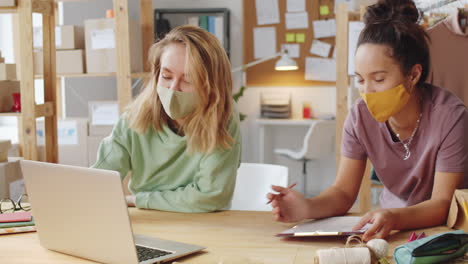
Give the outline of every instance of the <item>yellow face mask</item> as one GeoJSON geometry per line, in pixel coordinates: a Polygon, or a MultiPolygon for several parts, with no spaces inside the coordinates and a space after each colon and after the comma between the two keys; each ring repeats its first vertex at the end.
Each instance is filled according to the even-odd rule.
{"type": "Polygon", "coordinates": [[[390,117],[399,112],[408,102],[411,96],[406,90],[403,84],[401,84],[395,87],[381,92],[369,93],[359,93],[365,102],[369,111],[376,121],[383,122],[387,121],[390,117]]]}

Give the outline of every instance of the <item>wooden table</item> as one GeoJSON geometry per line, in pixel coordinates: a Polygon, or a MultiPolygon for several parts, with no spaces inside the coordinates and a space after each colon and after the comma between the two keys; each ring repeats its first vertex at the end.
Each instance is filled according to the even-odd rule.
{"type": "MultiPolygon", "coordinates": [[[[315,238],[291,239],[287,240],[275,237],[275,234],[293,225],[289,224],[274,222],[270,212],[226,211],[214,213],[192,214],[174,213],[130,208],[130,215],[134,232],[166,239],[201,245],[207,247],[205,251],[177,260],[182,263],[224,264],[297,263],[312,263],[317,249],[323,249],[333,247],[344,247],[345,238],[315,238]]],[[[37,233],[26,233],[0,236],[0,263],[16,264],[33,263],[94,263],[89,261],[48,250],[40,246],[37,233]]],[[[391,254],[396,246],[406,242],[411,231],[397,233],[389,237],[391,254]]],[[[449,231],[448,227],[442,226],[418,231],[418,233],[423,231],[429,235],[449,231]]]]}

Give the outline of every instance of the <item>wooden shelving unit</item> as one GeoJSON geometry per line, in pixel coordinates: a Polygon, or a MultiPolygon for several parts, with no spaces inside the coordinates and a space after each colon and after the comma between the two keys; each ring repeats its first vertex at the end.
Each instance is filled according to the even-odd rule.
{"type": "MultiPolygon", "coordinates": [[[[349,29],[348,24],[351,21],[360,21],[365,12],[365,6],[361,7],[361,11],[358,13],[352,13],[348,12],[347,3],[342,3],[338,5],[336,15],[336,25],[337,29],[336,36],[336,45],[337,51],[336,56],[337,64],[336,97],[337,95],[336,108],[336,158],[338,165],[341,151],[342,133],[345,120],[348,113],[347,102],[348,88],[350,83],[350,79],[348,75],[348,33],[349,29]]],[[[361,185],[359,195],[359,210],[363,213],[369,211],[371,208],[371,188],[376,187],[383,187],[380,185],[371,184],[370,174],[371,176],[371,164],[368,159],[365,172],[361,185]]]]}
{"type": "MultiPolygon", "coordinates": [[[[73,74],[58,74],[57,77],[74,78],[103,77],[116,77],[117,85],[117,93],[120,113],[132,101],[132,78],[144,78],[148,75],[149,67],[145,63],[148,56],[148,50],[154,41],[153,11],[152,0],[140,0],[140,8],[141,12],[140,16],[142,33],[143,68],[144,72],[136,73],[131,73],[130,58],[131,54],[130,50],[129,27],[128,0],[113,0],[113,5],[116,23],[115,24],[115,37],[116,43],[117,65],[115,73],[95,73],[73,74]]],[[[83,2],[91,0],[54,0],[58,2],[83,2]]],[[[36,75],[35,78],[40,79],[44,77],[41,75],[36,75]]]]}
{"type": "Polygon", "coordinates": [[[56,79],[55,50],[55,7],[56,3],[52,0],[17,0],[17,7],[0,8],[0,13],[14,13],[17,17],[15,26],[18,30],[18,41],[19,51],[16,60],[19,65],[19,69],[22,113],[1,113],[0,116],[13,116],[18,117],[21,151],[24,158],[30,160],[37,160],[38,156],[37,152],[36,131],[36,118],[41,117],[45,117],[45,137],[46,161],[56,163],[58,159],[57,130],[56,101],[56,79]],[[36,105],[34,95],[35,95],[33,61],[33,30],[32,13],[42,13],[43,33],[44,61],[44,104],[36,105]]]}

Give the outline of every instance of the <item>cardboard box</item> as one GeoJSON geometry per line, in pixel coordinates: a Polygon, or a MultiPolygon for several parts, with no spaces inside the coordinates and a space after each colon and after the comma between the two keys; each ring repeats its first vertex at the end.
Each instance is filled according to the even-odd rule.
{"type": "Polygon", "coordinates": [[[19,161],[23,158],[10,158],[5,162],[0,162],[0,199],[6,198],[10,198],[16,201],[24,192],[24,183],[19,161]]]}
{"type": "Polygon", "coordinates": [[[14,143],[16,144],[12,144],[8,152],[8,156],[11,157],[17,157],[21,156],[20,153],[20,147],[18,143],[14,143]]]}
{"type": "Polygon", "coordinates": [[[10,64],[0,63],[0,81],[7,80],[14,81],[12,80],[17,80],[16,69],[16,64],[10,64]]]}
{"type": "Polygon", "coordinates": [[[11,112],[11,109],[13,105],[13,99],[12,94],[15,93],[19,93],[20,91],[20,82],[18,81],[0,81],[0,112],[11,112]]]}
{"type": "MultiPolygon", "coordinates": [[[[88,121],[84,118],[74,118],[70,119],[58,120],[58,154],[59,163],[62,164],[86,167],[88,166],[87,134],[88,130],[88,121]]],[[[46,158],[45,153],[45,140],[44,121],[37,121],[37,128],[38,159],[44,162],[46,158]]]]}
{"type": "MultiPolygon", "coordinates": [[[[65,50],[84,49],[84,28],[79,26],[69,25],[65,25],[61,26],[57,26],[55,29],[55,41],[57,50],[65,50]]],[[[34,48],[42,49],[43,43],[43,36],[42,27],[34,27],[34,34],[33,38],[34,42],[34,48]]]]}
{"type": "Polygon", "coordinates": [[[11,146],[11,141],[9,140],[0,140],[0,162],[3,162],[8,160],[8,156],[9,150],[11,146]]]}
{"type": "MultiPolygon", "coordinates": [[[[116,56],[115,23],[115,19],[101,19],[85,20],[85,34],[86,56],[86,67],[88,73],[95,73],[116,72],[116,67],[117,61],[116,56]]],[[[140,28],[137,22],[133,21],[130,21],[129,29],[130,35],[130,52],[131,72],[140,72],[142,68],[142,50],[140,28]]],[[[118,54],[118,56],[122,56],[122,54],[118,54]]]]}
{"type": "Polygon", "coordinates": [[[460,190],[455,190],[454,196],[453,196],[447,220],[447,227],[457,229],[462,229],[466,232],[468,232],[468,189],[464,189],[460,190]]]}
{"type": "Polygon", "coordinates": [[[16,0],[0,0],[0,6],[3,7],[12,7],[16,6],[16,0]]]}
{"type": "MultiPolygon", "coordinates": [[[[56,69],[58,74],[66,74],[73,73],[75,74],[84,73],[84,54],[83,50],[61,50],[56,52],[56,69]]],[[[43,53],[40,51],[36,51],[34,54],[34,70],[35,74],[43,74],[43,53]]]]}
{"type": "Polygon", "coordinates": [[[88,147],[88,165],[89,167],[95,164],[97,160],[97,155],[100,144],[103,139],[107,137],[108,136],[88,136],[88,141],[87,139],[88,144],[87,149],[88,147]]]}
{"type": "Polygon", "coordinates": [[[88,103],[89,128],[89,136],[109,136],[111,133],[115,124],[116,124],[119,118],[118,102],[114,101],[92,101],[88,103]]]}

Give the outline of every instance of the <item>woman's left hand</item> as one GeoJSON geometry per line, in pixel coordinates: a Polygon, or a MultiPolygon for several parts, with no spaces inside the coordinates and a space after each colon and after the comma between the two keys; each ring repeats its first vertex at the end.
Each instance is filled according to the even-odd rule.
{"type": "Polygon", "coordinates": [[[136,205],[136,196],[134,195],[127,195],[126,198],[126,202],[128,207],[135,207],[136,205]]]}
{"type": "Polygon", "coordinates": [[[353,227],[353,230],[359,230],[367,224],[372,224],[370,228],[365,232],[363,236],[363,240],[366,241],[370,240],[374,238],[384,238],[397,226],[398,218],[395,213],[388,209],[380,209],[369,212],[362,217],[358,224],[353,227]]]}

